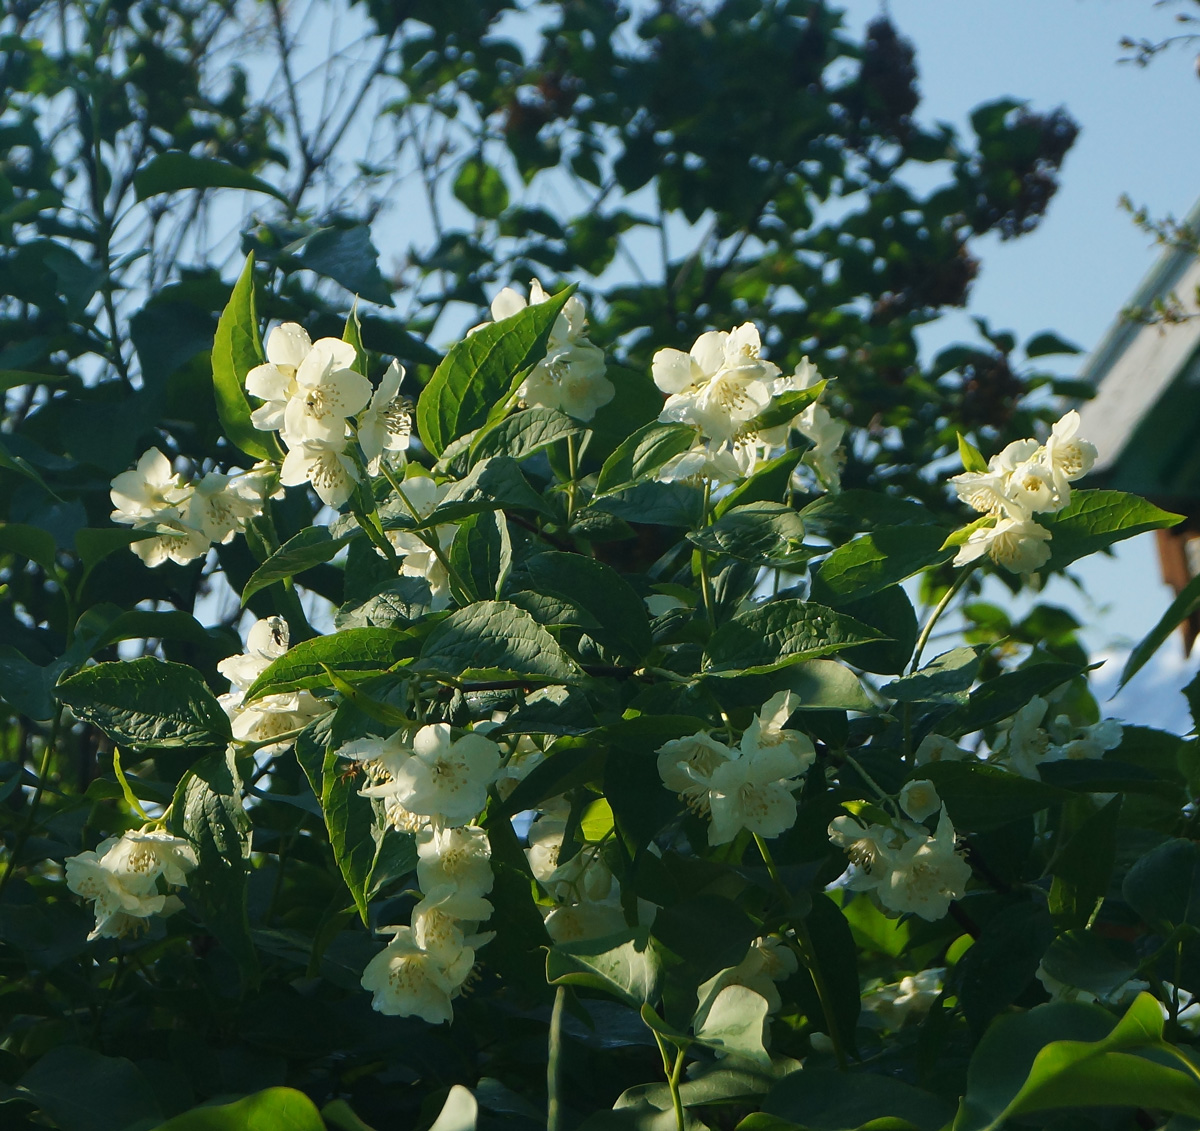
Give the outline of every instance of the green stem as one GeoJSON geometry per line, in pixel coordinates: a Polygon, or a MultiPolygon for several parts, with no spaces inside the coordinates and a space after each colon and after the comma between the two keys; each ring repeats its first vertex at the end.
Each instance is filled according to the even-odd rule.
{"type": "Polygon", "coordinates": [[[575,510],[577,483],[579,475],[579,455],[575,435],[571,434],[566,437],[569,478],[567,486],[567,526],[570,527],[575,510]]]}
{"type": "MultiPolygon", "coordinates": [[[[700,548],[698,552],[703,601],[711,630],[716,628],[715,601],[709,567],[709,555],[707,550],[700,548]]],[[[710,522],[711,481],[706,478],[704,482],[703,509],[701,528],[706,527],[710,522]]]]}
{"type": "Polygon", "coordinates": [[[963,586],[976,567],[976,563],[972,563],[963,569],[934,609],[923,627],[916,643],[914,654],[910,670],[910,674],[917,671],[923,650],[937,621],[963,586]]]}
{"type": "Polygon", "coordinates": [[[547,1084],[547,1131],[562,1131],[563,1110],[561,1099],[561,1083],[562,1025],[567,991],[565,986],[559,985],[556,989],[555,998],[551,1016],[548,1045],[547,1084]]]}
{"type": "Polygon", "coordinates": [[[872,789],[880,800],[889,805],[893,802],[891,795],[885,792],[882,788],[854,757],[844,753],[843,758],[855,771],[866,785],[872,789]]]}
{"type": "Polygon", "coordinates": [[[673,1062],[669,1053],[667,1044],[659,1033],[654,1032],[654,1036],[659,1049],[663,1064],[663,1068],[671,1095],[676,1124],[676,1131],[686,1131],[684,1111],[679,1085],[684,1063],[684,1051],[681,1047],[676,1049],[673,1062]]]}
{"type": "MultiPolygon", "coordinates": [[[[428,533],[418,530],[417,535],[431,551],[448,576],[453,587],[460,593],[465,594],[469,593],[461,577],[451,564],[440,545],[435,530],[428,533]]],[[[409,499],[407,495],[386,464],[381,461],[380,467],[385,477],[414,521],[421,524],[424,520],[409,499]]]]}
{"type": "MultiPolygon", "coordinates": [[[[802,919],[792,923],[798,943],[797,951],[813,981],[825,1020],[827,1030],[839,1067],[843,1069],[847,1066],[847,1059],[835,1013],[832,1006],[831,994],[816,954],[816,950],[806,924],[802,919]]],[[[768,846],[759,834],[753,834],[753,838],[773,883],[779,892],[786,907],[790,902],[790,895],[782,881],[768,846]]]]}

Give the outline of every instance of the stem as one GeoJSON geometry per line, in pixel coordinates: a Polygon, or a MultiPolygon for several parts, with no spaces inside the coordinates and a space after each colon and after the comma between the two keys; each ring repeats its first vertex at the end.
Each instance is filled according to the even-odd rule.
{"type": "Polygon", "coordinates": [[[922,652],[936,623],[945,610],[964,585],[967,579],[976,567],[974,562],[963,569],[934,609],[925,624],[916,643],[910,674],[917,671],[922,652]]]}
{"type": "Polygon", "coordinates": [[[548,1044],[547,1087],[547,1131],[562,1131],[561,1074],[562,1026],[566,995],[566,987],[560,984],[556,989],[555,998],[551,1016],[548,1044]]]}
{"type": "MultiPolygon", "coordinates": [[[[816,955],[816,950],[806,924],[802,919],[793,924],[798,943],[797,950],[812,979],[824,1017],[827,1030],[839,1067],[843,1069],[847,1066],[847,1059],[833,1007],[830,991],[816,955]]],[[[790,901],[790,895],[781,879],[769,848],[761,836],[755,832],[753,838],[773,883],[779,892],[786,906],[790,901]]]]}
{"type": "Polygon", "coordinates": [[[843,754],[844,760],[850,764],[865,784],[874,791],[879,799],[890,806],[892,802],[891,795],[885,792],[855,758],[848,754],[843,754]]]}
{"type": "Polygon", "coordinates": [[[567,486],[567,525],[569,529],[575,510],[579,457],[575,434],[566,436],[569,478],[567,486]]]}
{"type": "MultiPolygon", "coordinates": [[[[709,553],[701,547],[698,551],[703,600],[710,628],[715,630],[716,626],[715,607],[715,601],[709,567],[709,553]]],[[[708,526],[710,518],[711,481],[706,478],[704,483],[702,527],[708,526]]]]}
{"type": "MultiPolygon", "coordinates": [[[[446,572],[453,586],[462,594],[469,594],[470,590],[465,586],[461,577],[447,558],[437,539],[436,530],[427,534],[418,529],[417,534],[434,555],[436,559],[446,572]]],[[[380,469],[410,515],[418,523],[425,521],[408,498],[406,494],[385,463],[381,459],[380,469]]]]}
{"type": "Polygon", "coordinates": [[[653,1033],[662,1058],[664,1072],[672,1098],[676,1124],[676,1131],[686,1131],[684,1110],[679,1089],[679,1083],[684,1062],[684,1050],[678,1047],[673,1064],[667,1049],[667,1044],[658,1032],[653,1033]]]}

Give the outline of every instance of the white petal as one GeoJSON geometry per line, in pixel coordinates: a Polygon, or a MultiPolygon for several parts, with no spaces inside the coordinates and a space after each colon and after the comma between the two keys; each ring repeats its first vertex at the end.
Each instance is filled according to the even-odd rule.
{"type": "Polygon", "coordinates": [[[272,365],[286,366],[294,370],[299,367],[312,347],[310,337],[303,327],[295,323],[283,323],[272,330],[268,336],[266,344],[267,358],[272,365]]]}

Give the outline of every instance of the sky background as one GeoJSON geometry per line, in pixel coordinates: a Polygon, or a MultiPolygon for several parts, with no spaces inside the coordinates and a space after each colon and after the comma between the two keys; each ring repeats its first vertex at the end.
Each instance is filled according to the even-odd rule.
{"type": "MultiPolygon", "coordinates": [[[[1060,189],[1036,232],[1008,243],[990,236],[973,245],[983,267],[972,291],[970,312],[945,318],[927,330],[922,344],[933,351],[958,338],[973,339],[968,313],[985,314],[996,328],[1013,329],[1021,342],[1040,329],[1052,329],[1087,350],[1094,347],[1160,253],[1117,204],[1123,193],[1155,215],[1185,215],[1200,194],[1200,84],[1194,64],[1200,43],[1173,47],[1145,67],[1122,61],[1121,38],[1160,40],[1190,29],[1176,22],[1179,14],[1200,12],[1197,4],[1138,0],[890,0],[851,0],[843,4],[849,29],[859,33],[882,9],[916,46],[922,120],[948,120],[969,136],[969,111],[978,104],[1008,94],[1043,112],[1063,104],[1081,126],[1080,136],[1066,160],[1060,189]]],[[[1059,579],[1051,582],[1043,598],[1071,608],[1088,626],[1085,638],[1098,657],[1111,657],[1097,675],[1098,693],[1113,688],[1129,644],[1146,633],[1174,597],[1161,580],[1152,534],[1119,545],[1116,558],[1091,558],[1074,568],[1084,592],[1059,579]]],[[[1184,661],[1177,636],[1105,711],[1131,721],[1190,730],[1185,702],[1176,690],[1197,670],[1199,657],[1184,661]]]]}

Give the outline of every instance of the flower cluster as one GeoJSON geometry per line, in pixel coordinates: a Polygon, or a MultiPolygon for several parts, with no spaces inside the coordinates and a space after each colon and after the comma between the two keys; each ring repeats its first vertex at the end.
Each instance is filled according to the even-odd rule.
{"type": "MultiPolygon", "coordinates": [[[[616,390],[606,376],[604,352],[586,337],[586,308],[582,300],[574,295],[567,299],[552,328],[547,343],[547,355],[534,366],[517,391],[518,399],[526,406],[552,408],[583,422],[591,421],[599,409],[612,401],[616,390]]],[[[513,316],[530,305],[542,304],[550,297],[537,279],[532,279],[528,301],[512,288],[506,287],[498,293],[491,303],[492,318],[497,321],[513,316]]]]}
{"type": "Polygon", "coordinates": [[[1078,436],[1080,414],[1071,410],[1055,424],[1044,446],[1031,439],[1015,441],[991,458],[985,471],[967,471],[951,478],[961,500],[986,516],[969,534],[954,560],[956,566],[970,563],[985,555],[1013,573],[1032,573],[1049,561],[1051,532],[1033,520],[1034,514],[1058,512],[1070,502],[1070,484],[1090,471],[1097,454],[1095,446],[1078,436]]]}
{"type": "Polygon", "coordinates": [[[666,787],[679,795],[694,811],[710,816],[709,841],[714,846],[731,842],[743,828],[762,838],[775,838],[794,825],[798,809],[793,792],[816,757],[812,741],[801,732],[784,727],[800,703],[793,692],[783,691],[770,698],[743,734],[736,750],[703,732],[668,742],[657,749],[659,773],[666,787]]]}
{"type": "MultiPolygon", "coordinates": [[[[273,616],[256,622],[248,632],[245,653],[220,660],[216,668],[231,682],[233,689],[218,699],[231,720],[233,737],[241,742],[259,744],[299,730],[333,708],[307,690],[266,695],[246,705],[243,696],[272,662],[284,654],[289,646],[289,629],[284,618],[273,616]]],[[[290,742],[285,741],[261,747],[269,754],[286,749],[290,742]]]]}
{"type": "Polygon", "coordinates": [[[898,914],[910,912],[931,921],[944,917],[952,900],[962,897],[972,870],[956,847],[955,832],[945,808],[937,798],[932,782],[910,782],[901,795],[900,805],[909,818],[865,824],[855,816],[839,816],[830,823],[828,831],[831,842],[845,850],[852,866],[847,886],[850,890],[871,892],[886,911],[898,914]],[[933,834],[920,822],[936,812],[939,818],[933,834]]]}
{"type": "Polygon", "coordinates": [[[410,924],[385,928],[392,941],[366,966],[361,985],[373,994],[373,1008],[388,1015],[418,1016],[433,1024],[452,1020],[452,1004],[474,967],[476,951],[493,937],[477,930],[479,923],[491,917],[492,907],[486,897],[493,885],[488,835],[473,822],[487,802],[488,788],[499,776],[501,755],[498,745],[481,733],[469,732],[454,740],[449,724],[439,723],[421,727],[411,734],[402,729],[386,739],[364,738],[341,747],[340,755],[364,762],[373,783],[359,792],[380,802],[386,820],[394,827],[416,834],[419,858],[417,876],[423,897],[412,913],[410,924]]]}
{"type": "Polygon", "coordinates": [[[223,473],[211,472],[186,483],[158,448],[152,448],[141,456],[134,469],[118,474],[111,482],[110,496],[114,507],[112,521],[155,534],[132,543],[131,548],[149,566],[154,567],[170,560],[182,565],[203,556],[213,543],[227,544],[237,531],[262,513],[265,498],[271,489],[272,471],[269,465],[259,464],[248,472],[223,473]]]}
{"type": "MultiPolygon", "coordinates": [[[[401,575],[422,578],[429,584],[431,596],[431,611],[439,611],[447,607],[450,601],[449,575],[444,562],[458,529],[458,523],[447,523],[438,525],[421,536],[409,530],[399,529],[386,531],[387,537],[402,562],[401,575]],[[435,542],[442,553],[435,552],[429,542],[435,542]]],[[[451,484],[438,484],[428,475],[419,474],[409,476],[400,485],[405,501],[401,513],[408,517],[428,518],[448,491],[451,484]]]]}
{"type": "Polygon", "coordinates": [[[657,476],[667,482],[699,477],[718,483],[730,482],[752,473],[759,462],[785,443],[792,428],[801,431],[815,445],[805,457],[825,486],[837,488],[840,456],[839,445],[846,428],[822,406],[810,405],[789,421],[763,429],[753,424],[779,397],[812,387],[821,377],[805,357],[792,375],[783,378],[778,367],[762,357],[759,330],[748,322],[730,332],[708,331],[698,338],[689,352],[666,348],[654,353],[652,376],[659,390],[668,394],[659,421],[688,424],[698,429],[694,447],[664,463],[657,476]]]}
{"type": "Polygon", "coordinates": [[[1064,714],[1046,722],[1049,705],[1046,699],[1036,695],[1027,705],[1019,710],[1001,731],[992,746],[996,760],[1021,776],[1033,779],[1040,779],[1039,767],[1044,763],[1068,760],[1095,760],[1121,744],[1124,729],[1117,720],[1109,719],[1087,726],[1077,726],[1064,714]]]}
{"type": "Polygon", "coordinates": [[[166,892],[167,887],[187,887],[187,874],[197,866],[197,856],[188,841],[154,828],[146,828],[139,832],[128,832],[119,838],[108,838],[95,849],[69,858],[65,862],[66,882],[71,891],[93,902],[97,923],[88,938],[121,938],[146,928],[151,916],[172,914],[183,906],[178,897],[166,892]]]}

